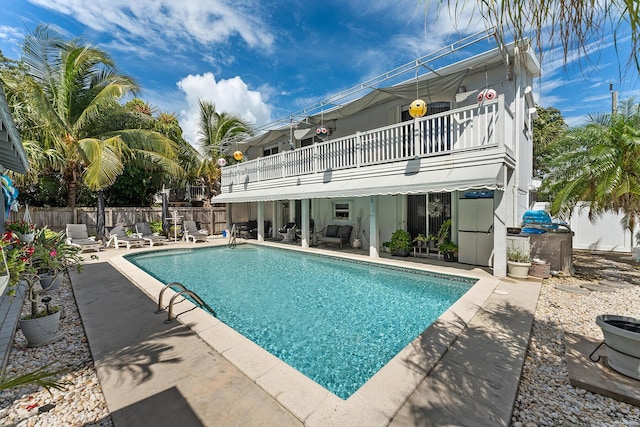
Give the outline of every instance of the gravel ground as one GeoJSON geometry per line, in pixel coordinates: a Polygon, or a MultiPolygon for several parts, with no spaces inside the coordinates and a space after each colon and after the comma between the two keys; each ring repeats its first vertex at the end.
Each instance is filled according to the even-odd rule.
{"type": "MultiPolygon", "coordinates": [[[[602,340],[600,329],[594,322],[597,314],[615,314],[640,317],[640,271],[628,255],[609,253],[594,254],[576,250],[574,254],[575,276],[562,278],[556,277],[544,280],[541,294],[536,310],[532,334],[512,419],[512,426],[640,426],[640,408],[572,387],[569,382],[566,364],[563,330],[602,340]],[[554,289],[557,284],[578,287],[582,283],[612,278],[632,282],[639,286],[610,293],[593,292],[588,295],[579,295],[554,289]]],[[[0,392],[0,426],[113,426],[96,374],[70,285],[66,280],[53,296],[55,301],[63,305],[65,318],[60,322],[66,337],[59,342],[40,348],[27,348],[24,336],[18,330],[10,357],[8,371],[10,375],[47,366],[51,369],[72,368],[59,378],[68,385],[65,391],[39,389],[33,385],[0,392]],[[55,406],[44,413],[38,410],[48,404],[55,406]]]]}
{"type": "Polygon", "coordinates": [[[629,255],[609,253],[590,253],[576,250],[573,260],[576,271],[574,276],[563,278],[551,278],[543,281],[543,286],[536,310],[532,334],[520,384],[512,421],[512,426],[640,426],[640,408],[571,386],[569,380],[565,356],[564,330],[599,340],[603,339],[601,331],[594,321],[598,314],[613,314],[640,318],[640,273],[637,262],[633,261],[629,255]],[[612,293],[592,292],[588,295],[579,295],[558,290],[554,286],[561,285],[577,287],[586,282],[597,283],[602,279],[625,281],[639,285],[629,289],[621,289],[612,293]]]}
{"type": "MultiPolygon", "coordinates": [[[[11,389],[0,392],[0,426],[36,426],[40,427],[69,426],[113,426],[96,373],[81,320],[78,313],[71,287],[66,278],[59,289],[51,292],[54,303],[64,308],[60,325],[65,337],[58,342],[37,348],[29,348],[21,331],[17,330],[7,369],[7,376],[13,376],[47,366],[47,370],[56,371],[68,368],[68,372],[57,377],[67,385],[64,391],[54,389],[50,392],[34,385],[11,389]],[[49,411],[42,412],[44,405],[55,405],[49,411]]],[[[22,313],[27,314],[28,307],[26,303],[22,313]]]]}

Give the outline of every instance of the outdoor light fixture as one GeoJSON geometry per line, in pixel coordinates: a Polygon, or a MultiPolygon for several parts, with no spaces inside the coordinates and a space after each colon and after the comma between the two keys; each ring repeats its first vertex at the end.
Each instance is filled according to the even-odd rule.
{"type": "Polygon", "coordinates": [[[44,296],[41,301],[45,304],[46,308],[47,314],[51,314],[49,303],[51,302],[52,298],[49,296],[44,296]]]}

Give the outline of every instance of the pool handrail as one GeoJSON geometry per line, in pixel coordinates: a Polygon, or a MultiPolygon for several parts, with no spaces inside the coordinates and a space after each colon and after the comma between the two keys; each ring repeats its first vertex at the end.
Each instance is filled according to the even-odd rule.
{"type": "Polygon", "coordinates": [[[164,312],[168,307],[168,317],[165,323],[168,323],[172,321],[173,309],[173,304],[178,296],[182,296],[186,295],[192,297],[196,302],[201,307],[207,310],[215,317],[216,315],[215,311],[206,303],[194,292],[188,289],[182,284],[178,282],[171,282],[163,287],[163,288],[160,292],[158,299],[158,305],[157,309],[155,313],[158,314],[164,312]],[[176,294],[172,296],[169,303],[166,308],[162,308],[162,298],[165,291],[170,288],[174,288],[175,287],[180,289],[176,294]]]}

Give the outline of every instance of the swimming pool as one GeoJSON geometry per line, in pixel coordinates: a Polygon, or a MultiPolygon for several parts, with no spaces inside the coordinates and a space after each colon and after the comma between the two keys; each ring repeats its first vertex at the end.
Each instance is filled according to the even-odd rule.
{"type": "Polygon", "coordinates": [[[242,245],[234,249],[224,247],[175,250],[128,255],[126,259],[164,283],[178,281],[201,296],[215,310],[220,320],[338,396],[345,400],[445,311],[476,282],[472,279],[381,267],[367,263],[341,260],[299,252],[247,245],[242,245]]]}

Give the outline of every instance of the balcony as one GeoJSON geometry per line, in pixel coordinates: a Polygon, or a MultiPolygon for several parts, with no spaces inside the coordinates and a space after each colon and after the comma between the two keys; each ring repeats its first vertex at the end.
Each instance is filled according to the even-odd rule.
{"type": "Polygon", "coordinates": [[[443,184],[467,179],[486,184],[479,175],[488,174],[487,180],[493,181],[500,172],[498,165],[515,165],[513,127],[514,115],[506,106],[501,96],[494,101],[465,107],[401,123],[362,132],[301,148],[228,166],[222,169],[222,194],[214,201],[243,201],[297,198],[301,195],[316,197],[359,196],[365,194],[354,190],[369,188],[368,194],[394,194],[414,192],[418,189],[435,191],[424,186],[439,181],[443,184]],[[383,182],[385,176],[393,178],[395,185],[391,186],[383,182]]]}

